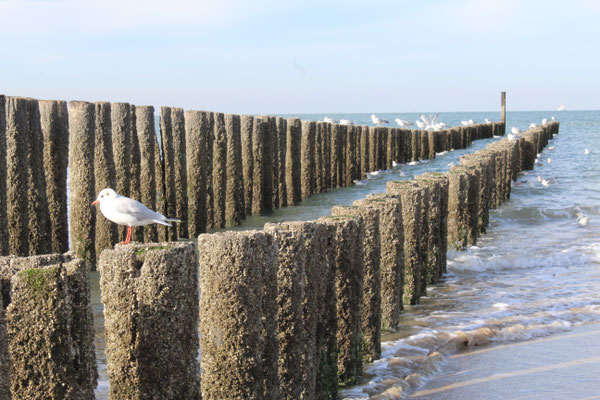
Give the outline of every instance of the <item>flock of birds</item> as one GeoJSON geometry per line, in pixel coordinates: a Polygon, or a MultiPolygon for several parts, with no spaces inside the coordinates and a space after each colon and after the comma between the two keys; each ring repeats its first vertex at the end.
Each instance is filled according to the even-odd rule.
{"type": "MultiPolygon", "coordinates": [[[[419,129],[440,131],[448,126],[444,123],[438,121],[439,116],[438,112],[435,116],[431,114],[427,115],[419,114],[419,119],[414,123],[419,129]]],[[[324,122],[333,123],[338,123],[341,125],[354,125],[354,121],[347,119],[340,119],[339,121],[327,116],[323,120],[324,122]]],[[[385,124],[390,124],[389,120],[378,117],[372,113],[371,118],[372,123],[376,126],[381,126],[385,124]]],[[[407,127],[413,125],[413,123],[409,121],[397,118],[393,121],[400,127],[407,127]]],[[[492,123],[487,119],[485,120],[489,123],[492,123]]],[[[474,120],[470,120],[471,125],[474,120]]]]}

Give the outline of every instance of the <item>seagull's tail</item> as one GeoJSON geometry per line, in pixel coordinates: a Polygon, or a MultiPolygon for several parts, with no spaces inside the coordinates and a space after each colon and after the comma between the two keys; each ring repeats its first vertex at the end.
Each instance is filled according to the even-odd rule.
{"type": "Polygon", "coordinates": [[[173,226],[167,222],[181,222],[181,220],[174,218],[165,218],[161,220],[155,219],[157,220],[153,220],[153,222],[163,225],[171,227],[173,226]]]}

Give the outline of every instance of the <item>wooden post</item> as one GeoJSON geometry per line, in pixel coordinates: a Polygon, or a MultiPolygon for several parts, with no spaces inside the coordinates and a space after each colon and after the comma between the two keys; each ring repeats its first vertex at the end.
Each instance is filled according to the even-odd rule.
{"type": "Polygon", "coordinates": [[[501,93],[501,122],[504,124],[506,124],[506,93],[507,92],[503,91],[501,93]]]}

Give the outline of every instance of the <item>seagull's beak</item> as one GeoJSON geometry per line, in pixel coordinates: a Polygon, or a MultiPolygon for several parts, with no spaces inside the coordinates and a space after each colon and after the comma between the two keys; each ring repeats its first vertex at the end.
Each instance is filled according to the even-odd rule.
{"type": "Polygon", "coordinates": [[[90,205],[94,206],[99,204],[99,200],[96,200],[90,205]]]}

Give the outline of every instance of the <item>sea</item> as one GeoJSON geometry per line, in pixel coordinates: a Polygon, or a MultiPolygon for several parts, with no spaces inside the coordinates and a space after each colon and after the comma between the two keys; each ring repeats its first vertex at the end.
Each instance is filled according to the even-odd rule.
{"type": "MultiPolygon", "coordinates": [[[[600,294],[600,111],[509,111],[507,115],[507,132],[514,126],[524,131],[532,124],[554,117],[560,122],[560,131],[537,158],[534,169],[521,174],[513,184],[510,199],[490,213],[490,224],[485,235],[465,251],[449,251],[448,256],[448,272],[439,284],[428,286],[427,294],[417,306],[406,306],[398,332],[386,332],[382,338],[382,358],[365,366],[362,379],[357,385],[340,389],[340,399],[463,399],[478,398],[527,399],[596,398],[600,390],[600,338],[600,294]]],[[[428,171],[444,172],[459,161],[460,156],[477,150],[500,138],[476,140],[469,148],[439,153],[435,159],[410,164],[400,164],[387,171],[375,171],[351,187],[332,190],[306,199],[298,206],[278,209],[272,215],[247,218],[237,230],[261,229],[265,223],[292,220],[313,220],[329,214],[333,205],[348,205],[368,194],[385,192],[386,181],[408,179],[428,171]]],[[[95,271],[91,277],[99,382],[95,395],[99,400],[108,398],[103,318],[98,276],[95,271]]],[[[438,120],[454,127],[472,118],[477,124],[485,119],[500,120],[499,112],[441,112],[438,120]]],[[[360,125],[371,125],[370,113],[360,114],[326,114],[293,115],[308,120],[322,120],[326,116],[336,119],[349,119],[360,125]]],[[[376,113],[378,117],[389,120],[392,127],[396,118],[415,122],[418,113],[376,113]]]]}

